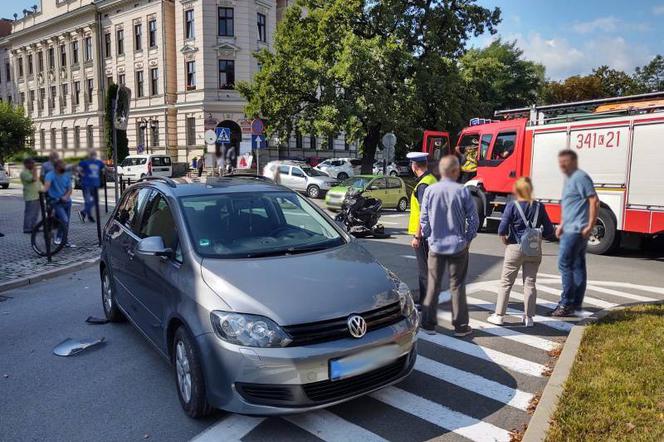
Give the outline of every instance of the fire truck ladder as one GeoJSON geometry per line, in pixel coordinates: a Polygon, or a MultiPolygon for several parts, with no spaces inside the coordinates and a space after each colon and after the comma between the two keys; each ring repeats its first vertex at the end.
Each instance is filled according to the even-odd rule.
{"type": "Polygon", "coordinates": [[[519,118],[528,118],[528,125],[538,125],[557,122],[566,122],[624,115],[630,115],[653,112],[664,112],[664,91],[655,92],[628,96],[589,100],[567,103],[527,107],[515,109],[501,110],[495,112],[495,117],[507,120],[519,118]]]}

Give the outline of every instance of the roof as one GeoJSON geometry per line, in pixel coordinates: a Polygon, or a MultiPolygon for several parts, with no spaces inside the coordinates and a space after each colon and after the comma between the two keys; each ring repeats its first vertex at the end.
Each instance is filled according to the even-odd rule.
{"type": "Polygon", "coordinates": [[[274,183],[273,181],[259,176],[253,177],[249,176],[223,177],[210,178],[206,183],[198,182],[189,182],[182,179],[165,179],[157,177],[151,177],[150,179],[141,181],[138,183],[148,183],[166,193],[177,197],[233,193],[256,192],[269,192],[282,191],[293,192],[292,190],[274,183]]]}

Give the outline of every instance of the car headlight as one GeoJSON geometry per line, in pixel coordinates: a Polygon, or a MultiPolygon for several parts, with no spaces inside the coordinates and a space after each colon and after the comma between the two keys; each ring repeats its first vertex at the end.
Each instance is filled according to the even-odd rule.
{"type": "Polygon", "coordinates": [[[407,284],[400,280],[398,276],[393,272],[388,270],[388,276],[395,286],[395,290],[398,294],[402,313],[406,318],[413,319],[416,317],[417,311],[410,289],[407,284]]]}
{"type": "Polygon", "coordinates": [[[233,344],[251,347],[285,347],[293,340],[273,321],[263,316],[220,311],[213,311],[210,315],[213,327],[217,336],[223,340],[233,344]]]}

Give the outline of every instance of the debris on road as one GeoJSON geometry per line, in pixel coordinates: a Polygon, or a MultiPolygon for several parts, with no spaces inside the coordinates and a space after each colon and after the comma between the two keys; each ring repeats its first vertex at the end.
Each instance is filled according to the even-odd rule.
{"type": "Polygon", "coordinates": [[[103,337],[99,339],[88,339],[76,340],[68,338],[63,341],[54,348],[53,353],[56,355],[64,357],[76,355],[82,352],[87,349],[101,344],[105,342],[105,338],[103,337]]]}
{"type": "Polygon", "coordinates": [[[108,319],[95,317],[96,316],[90,316],[84,321],[87,323],[97,325],[101,325],[109,323],[108,319]]]}

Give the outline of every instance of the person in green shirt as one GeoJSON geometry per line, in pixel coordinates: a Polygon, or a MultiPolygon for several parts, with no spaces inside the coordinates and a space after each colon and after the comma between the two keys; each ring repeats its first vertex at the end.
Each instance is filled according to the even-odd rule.
{"type": "Polygon", "coordinates": [[[23,161],[24,169],[20,174],[20,179],[23,186],[23,195],[25,202],[24,216],[23,233],[31,233],[37,222],[40,211],[39,192],[41,189],[41,184],[38,172],[33,159],[29,158],[23,161]]]}

